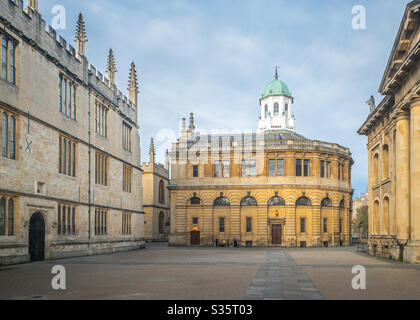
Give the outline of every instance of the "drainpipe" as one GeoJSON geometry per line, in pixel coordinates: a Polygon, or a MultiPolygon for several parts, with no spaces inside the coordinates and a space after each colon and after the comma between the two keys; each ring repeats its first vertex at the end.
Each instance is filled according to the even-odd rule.
{"type": "Polygon", "coordinates": [[[88,104],[89,108],[88,113],[88,155],[89,159],[88,176],[88,236],[89,242],[88,246],[90,246],[91,234],[91,96],[91,90],[89,86],[88,93],[88,104]]]}

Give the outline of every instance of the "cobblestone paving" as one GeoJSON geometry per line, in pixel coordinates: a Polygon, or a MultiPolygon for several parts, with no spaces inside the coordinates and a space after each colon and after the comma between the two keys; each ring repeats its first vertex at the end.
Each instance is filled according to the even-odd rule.
{"type": "Polygon", "coordinates": [[[248,289],[244,298],[246,300],[318,300],[323,299],[323,296],[303,270],[299,267],[294,259],[285,251],[279,251],[267,250],[264,262],[260,267],[256,275],[248,289]]]}
{"type": "Polygon", "coordinates": [[[381,299],[420,299],[420,265],[411,265],[358,254],[355,248],[216,248],[194,247],[169,247],[163,243],[147,244],[147,249],[106,255],[92,256],[0,267],[0,299],[97,299],[116,300],[120,299],[171,300],[239,300],[243,299],[268,300],[319,300],[352,299],[356,300],[381,299]],[[51,287],[52,267],[58,264],[66,268],[67,290],[55,290],[51,287]],[[354,290],[352,286],[352,267],[359,264],[366,268],[367,290],[354,290]]]}

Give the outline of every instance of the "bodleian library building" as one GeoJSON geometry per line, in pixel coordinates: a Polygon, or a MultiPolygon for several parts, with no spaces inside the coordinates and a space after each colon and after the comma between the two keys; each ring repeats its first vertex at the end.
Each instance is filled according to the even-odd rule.
{"type": "Polygon", "coordinates": [[[22,0],[1,0],[0,5],[0,56],[2,60],[0,82],[0,264],[7,264],[137,249],[145,246],[144,231],[144,214],[142,204],[142,171],[140,165],[140,144],[137,121],[138,109],[137,101],[138,89],[135,65],[127,66],[129,73],[128,99],[115,85],[116,62],[111,49],[108,55],[107,78],[90,65],[86,57],[86,36],[84,19],[80,13],[76,27],[75,48],[70,45],[51,28],[46,31],[45,23],[38,11],[37,0],[29,1],[28,7],[24,8],[22,0]]]}

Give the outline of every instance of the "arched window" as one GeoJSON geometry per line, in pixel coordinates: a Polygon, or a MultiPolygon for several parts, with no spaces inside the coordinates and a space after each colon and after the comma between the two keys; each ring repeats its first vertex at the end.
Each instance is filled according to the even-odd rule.
{"type": "Polygon", "coordinates": [[[1,198],[0,201],[0,236],[4,236],[5,234],[5,228],[6,210],[6,200],[5,198],[1,198]]]}
{"type": "Polygon", "coordinates": [[[164,214],[165,213],[161,212],[159,214],[159,233],[164,233],[164,227],[165,223],[164,218],[164,214]]]}
{"type": "Polygon", "coordinates": [[[200,198],[199,198],[195,196],[194,197],[190,199],[190,204],[193,205],[200,205],[201,203],[201,202],[200,198]]]}
{"type": "Polygon", "coordinates": [[[339,205],[340,209],[344,209],[345,207],[345,203],[343,198],[342,200],[341,200],[339,205]]]}
{"type": "Polygon", "coordinates": [[[288,104],[285,104],[285,109],[284,114],[287,119],[289,116],[289,108],[288,104]]]}
{"type": "Polygon", "coordinates": [[[212,205],[217,206],[230,206],[230,203],[228,199],[224,197],[220,197],[214,200],[214,204],[212,205]]]}
{"type": "Polygon", "coordinates": [[[306,197],[303,197],[299,198],[296,202],[296,206],[310,206],[311,204],[310,200],[306,197]]]}
{"type": "Polygon", "coordinates": [[[375,154],[373,160],[373,169],[374,185],[377,185],[379,182],[379,158],[378,154],[375,154]]]}
{"type": "Polygon", "coordinates": [[[322,200],[321,206],[324,207],[331,207],[332,205],[330,199],[326,198],[322,200]]]}
{"type": "Polygon", "coordinates": [[[268,206],[283,206],[285,205],[285,201],[283,200],[284,199],[278,196],[276,196],[272,198],[268,201],[268,206]]]}
{"type": "Polygon", "coordinates": [[[268,109],[268,105],[265,105],[265,118],[268,118],[268,113],[269,113],[268,109]]]}
{"type": "Polygon", "coordinates": [[[256,199],[250,196],[248,196],[243,199],[242,198],[241,205],[242,206],[257,206],[257,202],[256,199]]]}
{"type": "Polygon", "coordinates": [[[274,105],[274,116],[279,116],[279,105],[280,104],[276,103],[274,105]]]}
{"type": "Polygon", "coordinates": [[[165,196],[164,183],[162,179],[159,183],[159,202],[165,202],[165,196]]]}
{"type": "Polygon", "coordinates": [[[383,179],[385,179],[389,178],[389,149],[388,145],[384,145],[383,147],[382,154],[382,169],[383,179]]]}

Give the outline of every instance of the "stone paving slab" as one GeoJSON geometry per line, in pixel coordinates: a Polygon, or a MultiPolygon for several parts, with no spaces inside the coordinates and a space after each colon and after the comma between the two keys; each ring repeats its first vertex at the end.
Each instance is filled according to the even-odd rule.
{"type": "Polygon", "coordinates": [[[264,261],[257,272],[244,297],[245,300],[319,300],[324,298],[315,286],[312,281],[298,265],[292,257],[285,251],[267,250],[264,261]]]}

